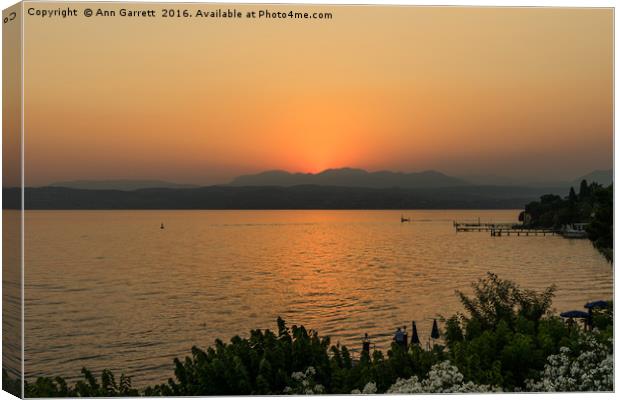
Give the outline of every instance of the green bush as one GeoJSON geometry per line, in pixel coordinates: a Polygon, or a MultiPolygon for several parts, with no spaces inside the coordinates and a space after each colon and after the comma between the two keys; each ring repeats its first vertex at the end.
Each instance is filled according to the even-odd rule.
{"type": "Polygon", "coordinates": [[[118,397],[137,396],[140,394],[138,390],[132,388],[131,379],[122,374],[118,385],[112,372],[108,370],[102,370],[100,382],[97,379],[89,370],[83,368],[81,372],[84,378],[77,381],[71,388],[64,379],[60,377],[52,378],[43,377],[37,378],[34,384],[25,383],[25,391],[26,397],[118,397]]]}

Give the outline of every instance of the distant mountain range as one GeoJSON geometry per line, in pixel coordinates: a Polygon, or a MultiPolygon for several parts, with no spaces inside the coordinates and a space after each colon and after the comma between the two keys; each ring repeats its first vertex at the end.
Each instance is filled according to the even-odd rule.
{"type": "Polygon", "coordinates": [[[256,174],[244,175],[236,178],[228,185],[235,186],[282,186],[287,187],[299,185],[337,186],[346,187],[383,188],[432,188],[487,185],[496,186],[547,187],[568,188],[572,186],[579,186],[581,180],[585,179],[589,182],[597,182],[605,186],[611,184],[613,180],[613,170],[597,170],[571,181],[540,181],[534,182],[523,179],[517,179],[491,175],[486,175],[455,177],[431,170],[409,173],[387,171],[369,172],[362,169],[346,168],[330,169],[316,174],[306,173],[292,173],[280,170],[267,171],[256,174]]]}
{"type": "Polygon", "coordinates": [[[186,184],[181,184],[158,180],[134,180],[124,179],[122,180],[80,180],[57,182],[50,184],[51,187],[63,187],[76,189],[99,190],[133,190],[151,188],[194,188],[199,187],[198,185],[186,184]]]}
{"type": "Polygon", "coordinates": [[[244,175],[236,178],[228,185],[235,186],[282,186],[287,187],[301,185],[336,186],[343,187],[384,188],[432,188],[465,186],[469,183],[459,178],[452,177],[436,171],[427,171],[408,173],[385,171],[369,172],[362,169],[346,168],[330,169],[316,174],[308,173],[291,173],[279,170],[269,171],[251,175],[244,175]]]}
{"type": "MultiPolygon", "coordinates": [[[[605,186],[611,184],[613,180],[613,170],[597,170],[571,181],[561,181],[533,182],[522,179],[513,179],[499,176],[485,175],[457,177],[449,176],[440,172],[431,170],[408,173],[387,171],[369,172],[362,169],[348,168],[330,169],[315,174],[309,173],[292,173],[280,170],[267,171],[259,173],[239,176],[226,185],[238,187],[273,186],[289,187],[303,185],[350,187],[382,189],[393,188],[411,189],[461,187],[468,186],[487,186],[520,187],[568,189],[571,185],[578,189],[581,180],[585,179],[589,182],[597,182],[605,186]]],[[[125,191],[154,188],[179,189],[196,188],[201,186],[190,184],[182,184],[159,180],[124,180],[80,180],[56,182],[48,186],[93,190],[121,190],[125,191]]]]}
{"type": "MultiPolygon", "coordinates": [[[[594,171],[571,182],[558,182],[546,186],[542,185],[478,184],[433,171],[413,173],[382,172],[369,172],[358,169],[345,168],[328,170],[316,174],[289,173],[284,171],[268,171],[260,174],[240,176],[227,185],[217,185],[200,187],[155,180],[121,180],[60,182],[45,187],[25,189],[25,209],[445,209],[520,208],[544,194],[567,195],[570,185],[578,190],[581,180],[595,181],[605,185],[612,183],[613,171],[594,171]]],[[[21,204],[21,190],[17,188],[3,188],[3,208],[19,208],[21,204]]]]}

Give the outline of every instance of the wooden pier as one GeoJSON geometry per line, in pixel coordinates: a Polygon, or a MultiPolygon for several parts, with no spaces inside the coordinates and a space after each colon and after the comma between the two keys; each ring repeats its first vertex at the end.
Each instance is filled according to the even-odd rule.
{"type": "Polygon", "coordinates": [[[453,225],[455,228],[456,232],[481,232],[490,231],[496,229],[511,229],[518,225],[513,223],[498,223],[466,222],[462,222],[454,221],[453,225]]]}
{"type": "Polygon", "coordinates": [[[465,221],[467,222],[452,221],[456,232],[490,232],[490,236],[543,236],[560,234],[559,231],[551,229],[533,229],[523,228],[520,224],[501,222],[497,223],[489,222],[475,222],[465,221]]]}
{"type": "Polygon", "coordinates": [[[504,229],[498,228],[500,229],[491,229],[491,236],[540,236],[555,235],[560,233],[556,230],[548,229],[526,229],[522,228],[514,229],[504,229]]]}

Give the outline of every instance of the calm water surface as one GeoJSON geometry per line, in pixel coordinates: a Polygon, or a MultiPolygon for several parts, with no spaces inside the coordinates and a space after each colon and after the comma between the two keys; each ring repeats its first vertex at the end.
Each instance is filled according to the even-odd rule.
{"type": "Polygon", "coordinates": [[[569,240],[558,237],[490,237],[489,233],[454,233],[452,220],[480,218],[484,221],[515,221],[519,211],[494,211],[40,211],[26,212],[25,369],[27,378],[43,375],[77,376],[82,366],[97,371],[107,368],[132,375],[135,386],[162,382],[173,375],[173,358],[188,355],[193,344],[206,349],[217,337],[226,340],[237,333],[245,337],[251,328],[276,329],[276,316],[281,316],[290,324],[303,324],[359,352],[364,331],[369,333],[378,348],[386,349],[395,327],[416,320],[422,341],[428,339],[433,317],[450,315],[460,309],[454,290],[470,291],[470,284],[490,271],[530,288],[541,289],[553,283],[559,288],[553,305],[557,310],[581,309],[586,301],[611,298],[613,287],[612,268],[587,240],[569,240]],[[412,223],[400,224],[401,213],[412,218],[412,223]]]}

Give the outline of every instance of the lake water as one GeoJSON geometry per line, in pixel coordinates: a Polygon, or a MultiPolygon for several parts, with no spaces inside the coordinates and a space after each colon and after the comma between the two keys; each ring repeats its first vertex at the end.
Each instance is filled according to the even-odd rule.
{"type": "Polygon", "coordinates": [[[470,284],[490,271],[534,290],[556,283],[558,289],[553,305],[558,310],[581,309],[586,301],[611,298],[613,289],[612,268],[587,240],[569,240],[558,237],[491,237],[489,233],[455,233],[452,221],[479,218],[494,222],[516,221],[518,210],[491,211],[27,211],[25,229],[25,377],[45,375],[77,376],[83,366],[96,371],[106,368],[131,375],[135,386],[158,383],[173,376],[173,358],[189,355],[193,344],[206,349],[217,337],[226,341],[235,334],[246,336],[252,328],[276,329],[276,317],[281,316],[290,324],[303,324],[359,352],[363,333],[367,331],[378,348],[386,351],[395,328],[416,321],[421,340],[427,341],[434,317],[448,316],[461,309],[454,290],[470,291],[470,284]],[[413,222],[400,224],[401,213],[411,218],[413,222]]]}

